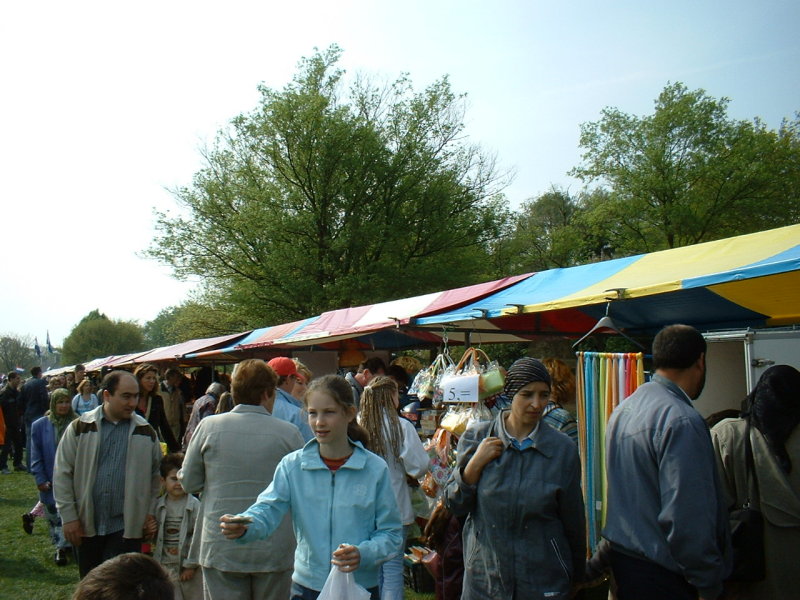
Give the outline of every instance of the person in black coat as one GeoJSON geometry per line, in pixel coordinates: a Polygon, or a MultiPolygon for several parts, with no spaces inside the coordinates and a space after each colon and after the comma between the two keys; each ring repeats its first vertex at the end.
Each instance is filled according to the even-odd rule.
{"type": "Polygon", "coordinates": [[[30,370],[32,377],[26,381],[21,390],[19,397],[20,406],[24,416],[24,423],[26,431],[26,467],[28,472],[30,472],[31,462],[31,429],[33,422],[43,416],[49,407],[49,396],[46,383],[42,377],[42,370],[40,366],[35,366],[30,370]]]}

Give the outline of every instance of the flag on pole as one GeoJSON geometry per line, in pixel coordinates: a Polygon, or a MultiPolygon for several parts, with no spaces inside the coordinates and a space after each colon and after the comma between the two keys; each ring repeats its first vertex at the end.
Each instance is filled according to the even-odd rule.
{"type": "Polygon", "coordinates": [[[38,343],[38,338],[35,338],[35,343],[34,350],[37,356],[37,357],[41,357],[41,351],[40,347],[38,343]]]}
{"type": "Polygon", "coordinates": [[[49,330],[47,330],[47,335],[46,344],[48,353],[53,354],[54,350],[51,344],[49,334],[49,330]]]}

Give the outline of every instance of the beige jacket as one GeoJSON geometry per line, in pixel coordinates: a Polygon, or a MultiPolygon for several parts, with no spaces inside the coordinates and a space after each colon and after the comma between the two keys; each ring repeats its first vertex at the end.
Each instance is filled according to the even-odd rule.
{"type": "Polygon", "coordinates": [[[219,517],[224,514],[239,514],[249,508],[272,481],[276,467],[284,456],[302,447],[303,440],[296,426],[273,417],[261,406],[239,404],[227,413],[209,416],[200,422],[190,441],[179,477],[187,493],[201,493],[201,504],[195,535],[200,544],[199,565],[228,572],[253,573],[286,571],[292,568],[296,544],[289,514],[269,538],[244,545],[225,539],[220,532],[219,517]]]}
{"type": "Polygon", "coordinates": [[[728,498],[730,507],[739,506],[749,497],[753,506],[762,512],[765,523],[764,539],[767,577],[764,581],[741,586],[734,598],[741,599],[787,600],[797,598],[800,587],[800,569],[798,565],[798,551],[800,547],[800,426],[795,429],[787,441],[786,447],[792,462],[792,471],[787,475],[780,468],[777,461],[772,455],[765,439],[757,429],[751,428],[750,436],[758,480],[759,496],[755,498],[752,484],[748,487],[745,441],[746,422],[742,419],[726,419],[717,424],[711,431],[719,469],[728,498]]]}
{"type": "MultiPolygon", "coordinates": [[[[63,522],[79,520],[87,537],[96,536],[92,490],[94,485],[103,414],[101,405],[72,422],[63,435],[56,452],[53,482],[53,489],[57,507],[63,522]]],[[[130,420],[125,469],[124,514],[124,537],[134,539],[143,538],[143,528],[146,516],[153,513],[160,488],[160,478],[159,467],[162,455],[158,438],[154,430],[144,418],[134,414],[130,420]]]]}

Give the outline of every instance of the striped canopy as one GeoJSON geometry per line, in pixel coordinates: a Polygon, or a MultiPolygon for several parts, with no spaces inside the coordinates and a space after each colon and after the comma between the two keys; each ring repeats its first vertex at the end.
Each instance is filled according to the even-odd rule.
{"type": "Polygon", "coordinates": [[[681,322],[703,329],[716,329],[788,325],[800,323],[800,224],[777,229],[653,253],[537,273],[491,296],[454,310],[412,319],[411,324],[420,327],[438,327],[447,323],[460,329],[488,333],[499,330],[523,336],[547,334],[578,334],[588,331],[607,310],[616,325],[635,333],[650,334],[667,324],[681,322]]]}

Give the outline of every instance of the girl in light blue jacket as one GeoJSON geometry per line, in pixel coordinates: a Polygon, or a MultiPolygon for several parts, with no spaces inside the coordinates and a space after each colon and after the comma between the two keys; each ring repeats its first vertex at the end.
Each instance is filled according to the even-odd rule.
{"type": "Polygon", "coordinates": [[[353,439],[365,438],[364,433],[354,421],[356,412],[350,385],[340,376],[328,375],[311,382],[305,397],[309,424],[315,436],[305,447],[284,457],[278,465],[273,481],[252,506],[240,516],[224,515],[220,518],[222,534],[243,543],[267,537],[275,530],[285,513],[290,509],[297,543],[293,572],[292,600],[315,600],[324,585],[332,564],[344,572],[353,572],[356,582],[369,590],[373,600],[379,600],[378,577],[381,564],[402,554],[402,525],[386,462],[353,439]]]}

